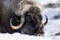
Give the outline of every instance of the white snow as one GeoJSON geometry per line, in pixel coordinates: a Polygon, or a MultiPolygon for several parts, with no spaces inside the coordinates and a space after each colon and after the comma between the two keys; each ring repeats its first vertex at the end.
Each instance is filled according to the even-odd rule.
{"type": "Polygon", "coordinates": [[[41,4],[53,3],[57,3],[58,0],[39,0],[37,1],[41,4]]]}
{"type": "Polygon", "coordinates": [[[39,36],[41,37],[36,36],[38,37],[34,36],[24,35],[16,33],[14,34],[10,35],[12,34],[0,34],[0,40],[48,40],[52,40],[52,37],[47,37],[39,36]],[[47,38],[48,39],[46,39],[46,38],[47,38]]]}
{"type": "MultiPolygon", "coordinates": [[[[43,36],[31,36],[18,33],[11,34],[5,33],[7,34],[1,34],[0,32],[0,40],[60,40],[60,34],[59,36],[55,36],[56,33],[60,32],[60,19],[54,19],[53,17],[60,14],[60,8],[49,8],[45,9],[43,13],[48,16],[48,20],[49,18],[48,23],[45,27],[45,35],[43,36]]],[[[37,1],[41,4],[46,4],[51,2],[54,3],[58,3],[60,1],[58,0],[39,0],[37,1]]]]}
{"type": "Polygon", "coordinates": [[[48,9],[44,10],[45,15],[47,15],[49,20],[48,19],[48,23],[46,27],[45,28],[45,36],[46,36],[50,37],[48,36],[52,37],[53,40],[60,40],[60,35],[58,36],[53,35],[60,32],[60,18],[56,19],[52,18],[55,17],[53,16],[60,15],[60,8],[46,8],[48,9]]]}

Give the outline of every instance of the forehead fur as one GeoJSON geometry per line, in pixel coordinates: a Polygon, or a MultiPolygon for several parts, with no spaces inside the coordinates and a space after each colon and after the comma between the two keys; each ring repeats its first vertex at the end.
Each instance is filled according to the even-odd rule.
{"type": "MultiPolygon", "coordinates": [[[[22,16],[24,13],[24,12],[28,11],[31,6],[35,6],[39,8],[40,10],[40,14],[42,12],[43,8],[41,5],[34,0],[22,0],[22,1],[18,3],[19,9],[18,8],[18,13],[22,13],[21,14],[22,16]]],[[[19,15],[19,14],[18,14],[18,15],[19,15]]]]}

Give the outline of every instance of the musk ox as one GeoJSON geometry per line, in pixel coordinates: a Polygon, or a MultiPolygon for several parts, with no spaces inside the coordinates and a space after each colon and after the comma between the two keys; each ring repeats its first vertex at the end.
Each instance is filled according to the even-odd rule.
{"type": "Polygon", "coordinates": [[[42,6],[39,4],[34,1],[36,0],[0,0],[0,33],[11,33],[11,34],[16,32],[24,34],[32,35],[36,35],[40,34],[40,35],[44,34],[44,26],[47,24],[48,20],[47,15],[46,18],[46,22],[44,23],[42,23],[42,13],[41,15],[42,10],[42,6]]]}

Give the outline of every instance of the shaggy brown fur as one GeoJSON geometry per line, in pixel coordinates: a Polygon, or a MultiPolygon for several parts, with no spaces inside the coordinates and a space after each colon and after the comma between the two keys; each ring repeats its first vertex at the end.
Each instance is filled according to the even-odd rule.
{"type": "Polygon", "coordinates": [[[38,35],[38,32],[41,34],[43,34],[44,32],[43,28],[44,29],[44,25],[45,25],[47,24],[48,20],[47,16],[46,18],[47,18],[46,22],[43,26],[42,23],[42,17],[41,13],[42,9],[41,5],[40,5],[34,2],[36,1],[33,0],[0,0],[0,32],[3,33],[8,33],[6,32],[11,33],[18,32],[24,34],[34,35],[38,35]],[[23,15],[25,19],[25,21],[22,27],[16,30],[12,29],[10,25],[10,19],[13,18],[12,23],[12,24],[16,26],[17,25],[18,25],[20,21],[21,15],[23,15]],[[39,32],[39,31],[40,31],[41,32],[39,32]]]}

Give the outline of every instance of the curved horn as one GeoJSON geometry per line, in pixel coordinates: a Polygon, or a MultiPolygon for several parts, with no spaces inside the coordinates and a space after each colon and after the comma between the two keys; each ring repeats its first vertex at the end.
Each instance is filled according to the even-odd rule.
{"type": "Polygon", "coordinates": [[[11,17],[10,24],[11,28],[15,30],[19,29],[20,28],[21,28],[24,23],[25,19],[24,20],[24,16],[21,16],[21,20],[19,25],[15,26],[11,23],[12,19],[11,17]]]}
{"type": "Polygon", "coordinates": [[[48,18],[45,14],[46,19],[45,23],[44,23],[39,26],[46,26],[46,25],[48,22],[48,18]]]}
{"type": "Polygon", "coordinates": [[[44,27],[48,22],[48,18],[45,14],[46,18],[46,20],[44,24],[43,23],[44,27]]]}

